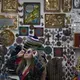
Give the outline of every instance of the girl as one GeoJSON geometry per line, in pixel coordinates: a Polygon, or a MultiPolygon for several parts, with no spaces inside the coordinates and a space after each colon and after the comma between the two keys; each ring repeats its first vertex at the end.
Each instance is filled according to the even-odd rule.
{"type": "Polygon", "coordinates": [[[45,60],[46,59],[42,58],[42,54],[44,58],[44,54],[42,49],[43,49],[42,45],[41,44],[38,40],[39,39],[35,40],[37,39],[34,39],[34,37],[30,38],[32,37],[27,37],[27,40],[24,44],[24,49],[22,49],[15,57],[14,55],[12,59],[19,59],[19,58],[22,60],[19,60],[19,63],[16,71],[19,76],[20,80],[45,80],[46,71],[45,66],[45,60]]]}

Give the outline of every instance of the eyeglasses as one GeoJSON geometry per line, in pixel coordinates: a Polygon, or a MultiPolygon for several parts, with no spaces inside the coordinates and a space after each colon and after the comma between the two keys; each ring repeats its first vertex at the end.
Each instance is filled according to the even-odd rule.
{"type": "Polygon", "coordinates": [[[30,48],[29,50],[24,48],[23,51],[24,49],[24,55],[26,53],[30,54],[32,51],[30,48]]]}

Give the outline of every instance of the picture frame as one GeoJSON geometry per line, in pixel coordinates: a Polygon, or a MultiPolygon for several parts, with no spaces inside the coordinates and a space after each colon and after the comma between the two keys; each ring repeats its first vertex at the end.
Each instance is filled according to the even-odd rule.
{"type": "Polygon", "coordinates": [[[65,14],[45,14],[45,28],[63,28],[65,25],[65,14]]]}
{"type": "Polygon", "coordinates": [[[19,11],[18,10],[18,0],[2,0],[2,6],[1,11],[4,12],[11,12],[11,13],[19,11]]]}
{"type": "Polygon", "coordinates": [[[5,15],[7,16],[3,15],[0,15],[0,30],[7,29],[7,28],[13,30],[19,29],[18,28],[18,15],[5,15]]]}
{"type": "Polygon", "coordinates": [[[60,6],[61,8],[60,4],[61,4],[60,0],[44,0],[44,11],[47,12],[60,12],[60,6]]]}
{"type": "Polygon", "coordinates": [[[61,47],[54,47],[54,56],[57,57],[63,57],[63,48],[61,47]]]}
{"type": "Polygon", "coordinates": [[[80,9],[80,0],[73,0],[73,9],[80,9]]]}
{"type": "Polygon", "coordinates": [[[28,2],[26,2],[23,4],[24,10],[23,16],[24,14],[23,19],[24,25],[32,25],[30,24],[35,25],[40,25],[40,3],[32,2],[34,3],[30,2],[32,3],[28,2]]]}
{"type": "Polygon", "coordinates": [[[6,30],[2,30],[0,34],[3,39],[2,43],[6,46],[10,46],[14,43],[15,39],[15,35],[14,34],[11,30],[5,29],[6,30]]]}
{"type": "Polygon", "coordinates": [[[34,35],[40,37],[44,36],[43,35],[43,28],[34,28],[34,35]]]}
{"type": "Polygon", "coordinates": [[[62,0],[62,11],[65,12],[70,12],[72,8],[72,0],[62,0]]]}
{"type": "Polygon", "coordinates": [[[25,27],[21,26],[19,28],[19,36],[28,36],[29,34],[29,27],[25,27]]]}
{"type": "Polygon", "coordinates": [[[79,48],[80,46],[80,33],[74,33],[74,46],[75,48],[79,48]]]}

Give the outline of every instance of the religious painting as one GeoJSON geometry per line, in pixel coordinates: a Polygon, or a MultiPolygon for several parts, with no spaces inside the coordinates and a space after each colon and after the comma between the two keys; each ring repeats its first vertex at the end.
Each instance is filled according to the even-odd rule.
{"type": "Polygon", "coordinates": [[[23,7],[24,5],[24,18],[23,16],[24,20],[23,18],[24,25],[32,25],[30,24],[35,25],[40,25],[40,3],[26,3],[28,2],[24,3],[23,7]]]}
{"type": "Polygon", "coordinates": [[[0,34],[3,39],[2,42],[5,46],[10,46],[14,43],[15,39],[15,37],[12,31],[10,30],[4,29],[6,30],[2,30],[0,34]]]}
{"type": "Polygon", "coordinates": [[[34,35],[39,37],[42,36],[43,36],[43,28],[34,28],[34,35]]]}
{"type": "Polygon", "coordinates": [[[62,8],[63,12],[67,12],[71,11],[72,5],[72,0],[62,0],[62,8]]]}
{"type": "Polygon", "coordinates": [[[49,11],[54,12],[52,11],[56,12],[60,11],[60,0],[44,0],[44,10],[48,12],[48,11],[51,12],[49,11]]]}
{"type": "Polygon", "coordinates": [[[80,9],[80,0],[73,0],[73,8],[76,9],[80,9]]]}
{"type": "Polygon", "coordinates": [[[61,28],[65,26],[65,14],[45,14],[45,28],[61,28]]]}
{"type": "Polygon", "coordinates": [[[0,15],[0,30],[3,30],[9,28],[7,29],[12,29],[13,30],[17,29],[18,23],[17,24],[18,18],[18,16],[16,15],[5,15],[7,16],[3,15],[0,15]]]}
{"type": "Polygon", "coordinates": [[[28,36],[29,32],[29,27],[25,27],[21,26],[23,27],[19,27],[19,36],[28,36]]]}
{"type": "Polygon", "coordinates": [[[74,36],[74,46],[75,48],[79,48],[80,46],[80,33],[75,33],[74,36]]]}
{"type": "Polygon", "coordinates": [[[18,1],[16,0],[2,0],[2,12],[17,12],[18,6],[18,1]]]}
{"type": "Polygon", "coordinates": [[[57,57],[62,57],[63,55],[63,48],[59,47],[61,48],[57,47],[54,47],[54,56],[57,57]]]}

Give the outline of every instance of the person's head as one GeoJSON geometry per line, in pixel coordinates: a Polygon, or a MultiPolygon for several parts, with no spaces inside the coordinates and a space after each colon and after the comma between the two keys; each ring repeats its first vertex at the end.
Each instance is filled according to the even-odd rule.
{"type": "Polygon", "coordinates": [[[23,57],[26,61],[28,58],[28,60],[33,58],[34,57],[32,56],[37,54],[37,51],[36,50],[32,48],[27,48],[29,49],[24,49],[25,53],[24,51],[24,56],[23,57]]]}
{"type": "Polygon", "coordinates": [[[42,44],[36,36],[27,36],[26,40],[22,43],[24,43],[24,47],[23,50],[25,50],[24,58],[27,59],[31,58],[32,56],[37,54],[37,50],[43,50],[44,48],[42,45],[42,44]]]}

